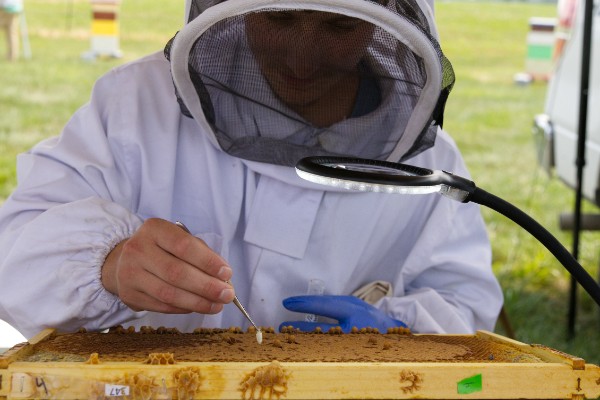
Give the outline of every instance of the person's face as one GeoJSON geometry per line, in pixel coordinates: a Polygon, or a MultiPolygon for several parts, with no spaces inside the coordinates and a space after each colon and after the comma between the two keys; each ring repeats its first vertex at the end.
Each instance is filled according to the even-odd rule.
{"type": "Polygon", "coordinates": [[[355,85],[357,80],[357,66],[371,39],[373,28],[371,23],[339,14],[313,11],[275,11],[249,14],[246,18],[246,25],[249,44],[266,78],[276,95],[292,108],[309,106],[325,97],[334,99],[338,93],[347,95],[349,85],[355,85]]]}

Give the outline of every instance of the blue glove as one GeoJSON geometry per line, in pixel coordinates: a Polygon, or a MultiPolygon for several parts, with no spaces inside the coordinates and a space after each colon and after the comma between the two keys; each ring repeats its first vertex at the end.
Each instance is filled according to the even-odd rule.
{"type": "Polygon", "coordinates": [[[286,327],[291,326],[301,331],[308,332],[314,331],[318,326],[323,332],[327,332],[330,328],[339,326],[344,333],[349,333],[354,326],[359,330],[363,328],[377,328],[380,333],[386,333],[388,328],[397,327],[407,327],[407,325],[401,321],[391,318],[378,309],[354,296],[317,295],[317,296],[306,295],[302,296],[290,297],[283,300],[284,307],[289,310],[299,312],[336,319],[339,323],[335,324],[301,321],[292,321],[284,322],[280,325],[279,330],[286,327]]]}

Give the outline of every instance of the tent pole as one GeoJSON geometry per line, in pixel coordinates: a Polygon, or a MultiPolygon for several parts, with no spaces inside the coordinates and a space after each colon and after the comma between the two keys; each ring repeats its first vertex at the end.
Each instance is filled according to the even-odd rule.
{"type": "MultiPolygon", "coordinates": [[[[591,41],[592,39],[592,20],[593,4],[594,0],[580,0],[585,2],[584,7],[581,73],[579,105],[579,115],[578,132],[576,164],[577,175],[576,180],[576,192],[574,208],[573,241],[572,256],[578,260],[581,229],[582,186],[583,172],[585,165],[585,151],[587,131],[587,119],[589,86],[591,41]]],[[[577,306],[577,282],[571,277],[571,286],[569,303],[568,330],[567,335],[569,340],[575,336],[575,325],[577,306]]]]}

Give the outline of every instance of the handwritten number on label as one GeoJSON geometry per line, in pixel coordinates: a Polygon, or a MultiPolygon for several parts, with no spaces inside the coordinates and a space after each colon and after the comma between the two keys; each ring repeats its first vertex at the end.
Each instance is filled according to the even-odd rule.
{"type": "Polygon", "coordinates": [[[108,396],[118,397],[127,396],[129,395],[129,386],[115,385],[106,385],[105,388],[105,395],[108,396]]]}
{"type": "Polygon", "coordinates": [[[47,389],[45,381],[43,377],[36,377],[36,386],[39,388],[43,387],[45,394],[48,395],[48,389],[47,389]]]}

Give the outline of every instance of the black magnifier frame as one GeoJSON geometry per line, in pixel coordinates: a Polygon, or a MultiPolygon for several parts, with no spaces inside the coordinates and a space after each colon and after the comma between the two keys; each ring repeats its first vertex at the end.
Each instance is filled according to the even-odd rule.
{"type": "Polygon", "coordinates": [[[476,188],[475,182],[442,170],[435,170],[404,164],[378,160],[344,157],[317,156],[304,158],[297,163],[296,168],[299,175],[308,180],[320,181],[319,177],[324,178],[322,183],[332,186],[341,186],[353,190],[408,194],[420,194],[436,192],[462,202],[468,202],[476,188]],[[353,183],[364,183],[360,189],[354,187],[353,183]]]}
{"type": "Polygon", "coordinates": [[[535,220],[512,204],[476,186],[473,181],[442,170],[432,170],[405,164],[377,160],[348,157],[315,156],[301,159],[296,166],[297,174],[304,179],[325,185],[339,187],[354,191],[410,194],[438,193],[463,203],[472,202],[491,208],[513,221],[526,230],[548,249],[600,307],[600,286],[587,272],[564,246],[548,231],[535,220]]]}

